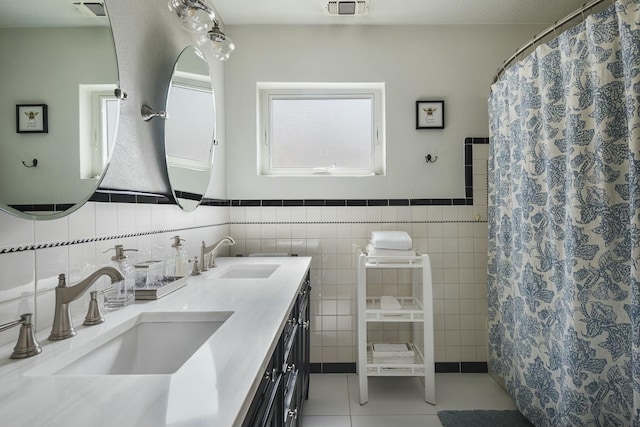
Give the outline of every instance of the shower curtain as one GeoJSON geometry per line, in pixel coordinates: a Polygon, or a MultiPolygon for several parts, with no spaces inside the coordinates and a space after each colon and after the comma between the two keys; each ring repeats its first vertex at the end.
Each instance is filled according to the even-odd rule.
{"type": "Polygon", "coordinates": [[[522,413],[537,426],[640,427],[640,0],[619,0],[608,9],[588,17],[585,21],[542,46],[506,71],[502,78],[493,85],[489,103],[490,117],[488,294],[489,302],[489,368],[502,378],[522,413]]]}

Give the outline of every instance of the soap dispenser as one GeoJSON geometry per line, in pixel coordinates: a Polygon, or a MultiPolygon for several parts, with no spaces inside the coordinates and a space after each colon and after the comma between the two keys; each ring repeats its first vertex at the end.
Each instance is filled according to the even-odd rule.
{"type": "Polygon", "coordinates": [[[119,270],[124,278],[124,280],[113,284],[114,288],[108,292],[105,292],[104,297],[105,308],[113,310],[124,307],[134,302],[135,295],[136,271],[134,267],[127,262],[127,258],[124,254],[125,251],[138,251],[135,249],[124,249],[123,245],[116,245],[115,248],[108,249],[105,253],[111,250],[115,250],[115,254],[111,259],[113,262],[113,266],[119,270]]]}
{"type": "Polygon", "coordinates": [[[175,248],[175,277],[177,278],[186,276],[188,273],[188,254],[182,243],[185,240],[180,238],[181,237],[177,235],[172,237],[174,241],[171,248],[175,248]]]}

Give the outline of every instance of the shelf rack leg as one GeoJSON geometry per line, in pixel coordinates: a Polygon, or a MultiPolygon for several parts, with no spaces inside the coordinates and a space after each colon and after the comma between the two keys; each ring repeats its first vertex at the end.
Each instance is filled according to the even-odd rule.
{"type": "Polygon", "coordinates": [[[422,281],[423,291],[423,302],[425,309],[423,328],[423,341],[425,372],[424,382],[425,388],[425,402],[436,405],[435,386],[435,371],[434,348],[434,336],[432,275],[430,259],[429,255],[423,255],[422,281]]]}
{"type": "Polygon", "coordinates": [[[367,366],[367,326],[365,317],[366,303],[366,282],[365,257],[356,255],[356,259],[358,271],[356,287],[357,299],[358,325],[358,368],[360,403],[362,405],[368,402],[368,389],[367,366]]]}

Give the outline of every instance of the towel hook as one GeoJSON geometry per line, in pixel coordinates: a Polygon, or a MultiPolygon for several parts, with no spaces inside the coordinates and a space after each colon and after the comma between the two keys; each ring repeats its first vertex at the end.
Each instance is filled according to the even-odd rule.
{"type": "Polygon", "coordinates": [[[38,163],[38,160],[34,158],[29,166],[25,161],[22,161],[22,163],[25,167],[30,168],[36,167],[38,163]]]}
{"type": "Polygon", "coordinates": [[[432,156],[431,154],[427,154],[425,157],[425,162],[428,163],[435,163],[438,159],[438,157],[436,156],[432,156]]]}

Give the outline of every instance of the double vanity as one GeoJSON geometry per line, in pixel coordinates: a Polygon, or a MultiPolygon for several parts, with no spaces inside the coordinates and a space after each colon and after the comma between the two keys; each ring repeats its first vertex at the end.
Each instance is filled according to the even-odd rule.
{"type": "MultiPolygon", "coordinates": [[[[0,347],[0,418],[2,425],[19,426],[210,426],[294,426],[308,393],[309,367],[309,257],[255,257],[249,258],[217,258],[218,267],[198,276],[189,277],[186,286],[156,301],[141,301],[106,315],[106,322],[95,326],[76,326],[77,336],[60,341],[47,341],[47,330],[36,333],[43,352],[38,356],[20,360],[8,359],[14,344],[0,347]]],[[[82,318],[73,318],[75,325],[82,325],[82,318]]]]}

